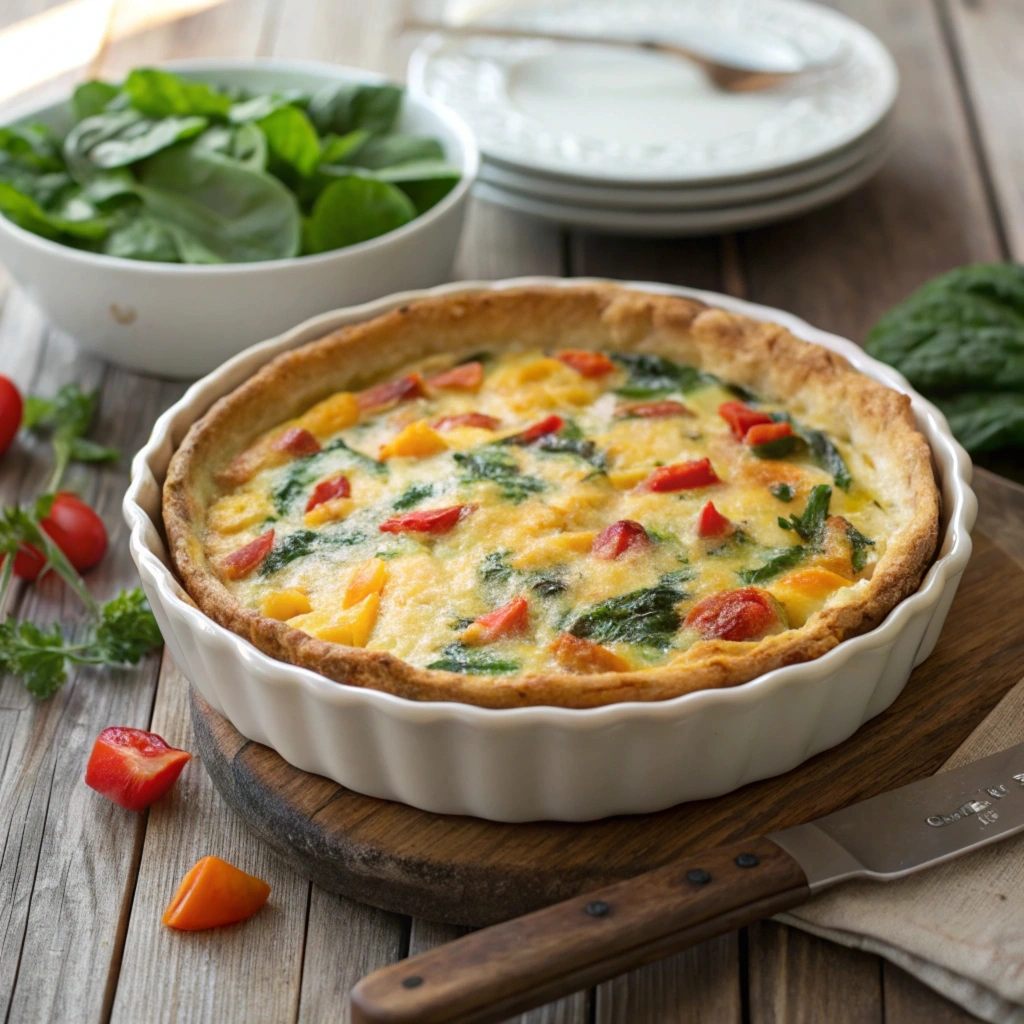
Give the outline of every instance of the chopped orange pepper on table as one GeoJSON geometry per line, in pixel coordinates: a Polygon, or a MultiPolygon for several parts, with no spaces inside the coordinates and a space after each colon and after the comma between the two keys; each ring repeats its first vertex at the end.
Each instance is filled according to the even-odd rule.
{"type": "Polygon", "coordinates": [[[267,902],[271,889],[266,882],[215,856],[207,856],[199,860],[183,879],[162,917],[162,921],[166,926],[180,930],[199,930],[237,923],[254,915],[267,902]]]}

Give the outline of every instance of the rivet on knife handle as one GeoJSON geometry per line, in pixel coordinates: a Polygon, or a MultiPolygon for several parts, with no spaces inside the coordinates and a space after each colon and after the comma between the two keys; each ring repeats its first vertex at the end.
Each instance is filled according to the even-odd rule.
{"type": "Polygon", "coordinates": [[[483,1024],[496,1022],[804,901],[810,895],[806,878],[798,863],[773,842],[763,838],[708,852],[469,935],[373,973],[358,983],[351,993],[353,1024],[483,1024]]]}

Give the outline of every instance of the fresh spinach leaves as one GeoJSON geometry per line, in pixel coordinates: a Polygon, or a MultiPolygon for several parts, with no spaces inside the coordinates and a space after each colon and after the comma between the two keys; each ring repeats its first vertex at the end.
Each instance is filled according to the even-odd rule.
{"type": "Polygon", "coordinates": [[[972,453],[1024,446],[1024,266],[1014,263],[966,265],[932,280],[882,317],[868,335],[865,346],[871,354],[893,366],[943,409],[958,440],[972,453]]]}
{"type": "Polygon", "coordinates": [[[165,262],[208,263],[261,261],[329,251],[362,242],[401,227],[442,200],[461,178],[459,169],[447,163],[439,140],[394,131],[403,91],[396,86],[346,83],[327,86],[311,97],[297,90],[257,93],[229,90],[158,69],[135,69],[120,86],[95,80],[79,85],[70,101],[74,124],[62,139],[43,125],[21,124],[0,128],[0,213],[26,229],[67,245],[126,258],[165,262]]]}

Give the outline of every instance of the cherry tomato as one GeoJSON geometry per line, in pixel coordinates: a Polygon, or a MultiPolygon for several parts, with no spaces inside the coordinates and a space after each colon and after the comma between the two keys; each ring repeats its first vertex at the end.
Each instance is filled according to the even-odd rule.
{"type": "MultiPolygon", "coordinates": [[[[40,523],[41,528],[57,545],[78,572],[84,572],[99,563],[106,551],[108,540],[104,524],[98,515],[74,493],[60,491],[56,496],[49,513],[40,523]]],[[[15,559],[14,573],[22,579],[33,580],[37,578],[44,563],[44,557],[34,546],[24,544],[15,559]]]]}
{"type": "Polygon", "coordinates": [[[22,421],[23,403],[20,393],[14,384],[6,377],[0,375],[0,456],[6,451],[19,429],[22,421]]]}
{"type": "Polygon", "coordinates": [[[780,604],[769,592],[756,587],[748,587],[737,590],[713,594],[701,601],[691,609],[685,620],[686,625],[696,630],[704,640],[719,639],[733,641],[747,641],[760,639],[769,634],[786,628],[785,617],[780,604]]]}

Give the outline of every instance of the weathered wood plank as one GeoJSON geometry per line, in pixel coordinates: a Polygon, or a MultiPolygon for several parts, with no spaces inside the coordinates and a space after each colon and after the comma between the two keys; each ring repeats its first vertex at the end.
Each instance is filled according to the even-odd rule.
{"type": "MultiPolygon", "coordinates": [[[[223,803],[198,760],[188,765],[171,796],[151,807],[111,1021],[115,1024],[133,1024],[138,1021],[222,1024],[239,1021],[292,1021],[298,1006],[308,890],[308,884],[283,864],[267,846],[251,835],[223,803]],[[193,933],[174,932],[160,924],[160,916],[185,873],[202,855],[215,854],[266,880],[272,887],[270,900],[255,918],[238,926],[193,933]]],[[[194,750],[187,708],[187,684],[169,658],[165,659],[151,728],[175,746],[194,750]]]]}
{"type": "MultiPolygon", "coordinates": [[[[111,722],[143,726],[148,723],[157,670],[155,657],[137,669],[114,672],[87,670],[74,672],[65,688],[49,701],[36,702],[13,677],[0,684],[0,706],[17,710],[0,789],[0,818],[8,829],[0,871],[0,1006],[6,1006],[10,1020],[79,1020],[100,1015],[109,1001],[108,983],[122,928],[124,898],[132,881],[143,824],[81,786],[81,772],[96,734],[111,722]]],[[[77,354],[66,338],[42,329],[42,323],[17,296],[8,306],[7,317],[18,317],[18,329],[6,335],[19,351],[15,363],[39,362],[32,389],[49,395],[64,381],[74,380],[89,388],[102,384],[104,409],[93,437],[131,452],[162,406],[161,384],[106,370],[96,361],[77,354]]],[[[87,575],[90,588],[103,599],[137,579],[122,535],[120,501],[127,482],[128,464],[125,458],[117,468],[94,469],[73,468],[66,483],[77,488],[104,519],[112,540],[111,550],[101,565],[87,575]]],[[[18,614],[46,624],[58,618],[72,627],[83,619],[81,606],[54,578],[22,590],[18,614]]],[[[44,444],[30,440],[22,442],[24,470],[19,489],[21,501],[42,492],[53,464],[44,444]]]]}
{"type": "Polygon", "coordinates": [[[885,1012],[885,1024],[917,1024],[923,1020],[931,1024],[972,1024],[980,1019],[938,994],[904,971],[890,963],[883,961],[882,972],[882,983],[885,1012]]]}
{"type": "Polygon", "coordinates": [[[824,1021],[834,1024],[870,1024],[884,1020],[881,992],[880,958],[839,946],[767,920],[749,928],[749,1019],[752,1024],[813,1024],[824,1021]]]}
{"type": "Polygon", "coordinates": [[[1024,8],[1018,3],[995,0],[946,0],[944,7],[948,11],[954,38],[968,90],[968,100],[980,137],[1009,253],[1018,259],[1024,258],[1024,118],[1021,111],[1024,92],[1024,8]]]}

